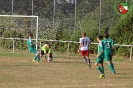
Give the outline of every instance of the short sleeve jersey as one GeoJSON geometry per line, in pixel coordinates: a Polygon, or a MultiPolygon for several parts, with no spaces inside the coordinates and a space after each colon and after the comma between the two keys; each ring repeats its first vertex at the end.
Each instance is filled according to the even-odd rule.
{"type": "Polygon", "coordinates": [[[32,45],[33,43],[31,38],[29,38],[27,42],[28,48],[30,50],[34,49],[34,47],[32,45]]]}
{"type": "Polygon", "coordinates": [[[52,50],[51,48],[47,48],[47,44],[45,44],[42,46],[42,50],[43,50],[45,54],[47,50],[49,54],[50,52],[51,54],[52,50]]]}
{"type": "Polygon", "coordinates": [[[113,40],[109,38],[104,38],[106,39],[102,40],[102,43],[105,56],[106,55],[112,55],[113,53],[112,46],[113,48],[114,44],[113,40]]]}
{"type": "Polygon", "coordinates": [[[85,51],[83,50],[88,50],[88,43],[92,41],[87,37],[83,37],[85,38],[80,38],[80,42],[82,45],[80,49],[80,50],[85,51]]]}

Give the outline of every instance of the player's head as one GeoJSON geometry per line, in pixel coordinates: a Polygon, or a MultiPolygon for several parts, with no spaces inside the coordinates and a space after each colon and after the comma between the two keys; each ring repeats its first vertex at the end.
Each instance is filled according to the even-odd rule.
{"type": "Polygon", "coordinates": [[[50,44],[47,44],[47,47],[50,48],[50,44]]]}
{"type": "Polygon", "coordinates": [[[82,37],[85,37],[86,36],[86,32],[82,32],[82,37]]]}
{"type": "Polygon", "coordinates": [[[104,36],[100,35],[97,35],[97,41],[102,40],[102,37],[104,36]]]}
{"type": "Polygon", "coordinates": [[[105,33],[104,36],[105,38],[109,38],[109,34],[107,33],[105,33]]]}
{"type": "Polygon", "coordinates": [[[29,37],[32,38],[33,38],[33,34],[31,33],[29,33],[29,37]]]}

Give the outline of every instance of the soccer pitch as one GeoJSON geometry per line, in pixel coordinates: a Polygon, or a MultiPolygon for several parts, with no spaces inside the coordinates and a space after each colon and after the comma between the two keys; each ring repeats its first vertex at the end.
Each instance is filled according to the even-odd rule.
{"type": "Polygon", "coordinates": [[[82,58],[79,58],[57,57],[53,59],[53,62],[49,63],[44,60],[44,58],[41,58],[41,62],[38,64],[33,63],[32,61],[33,55],[31,54],[20,54],[4,53],[0,53],[0,87],[3,88],[133,88],[133,64],[132,62],[122,61],[124,62],[114,61],[113,60],[116,71],[117,74],[113,75],[111,73],[107,65],[107,63],[104,63],[105,69],[105,78],[99,79],[100,78],[96,78],[101,74],[96,70],[96,68],[94,65],[95,59],[94,55],[90,55],[92,68],[91,70],[88,69],[87,64],[82,58]]]}

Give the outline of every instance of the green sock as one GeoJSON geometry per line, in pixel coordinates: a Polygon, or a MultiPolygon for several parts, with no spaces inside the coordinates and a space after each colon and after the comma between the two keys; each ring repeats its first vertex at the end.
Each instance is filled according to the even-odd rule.
{"type": "Polygon", "coordinates": [[[114,64],[112,62],[112,66],[114,70],[115,73],[115,71],[114,64]]]}
{"type": "Polygon", "coordinates": [[[37,59],[38,57],[38,62],[40,62],[40,56],[38,54],[38,56],[37,59]]]}
{"type": "Polygon", "coordinates": [[[99,71],[102,75],[102,70],[100,66],[99,67],[98,65],[97,70],[99,70],[99,71]]]}
{"type": "Polygon", "coordinates": [[[111,71],[114,72],[115,72],[113,64],[110,64],[108,65],[111,71]]]}
{"type": "Polygon", "coordinates": [[[34,58],[35,61],[38,57],[38,55],[35,55],[34,58]]]}
{"type": "Polygon", "coordinates": [[[104,67],[100,67],[102,71],[102,74],[104,74],[104,67]]]}

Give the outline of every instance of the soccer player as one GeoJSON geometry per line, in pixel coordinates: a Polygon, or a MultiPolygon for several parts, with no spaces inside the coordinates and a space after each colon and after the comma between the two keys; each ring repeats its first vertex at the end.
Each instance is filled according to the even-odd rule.
{"type": "Polygon", "coordinates": [[[38,63],[40,62],[40,53],[36,50],[34,46],[35,44],[34,45],[32,41],[33,35],[32,33],[29,33],[29,38],[27,42],[28,48],[31,53],[35,54],[33,61],[33,63],[34,61],[35,63],[37,58],[38,60],[37,64],[38,63]]]}
{"type": "Polygon", "coordinates": [[[91,69],[90,58],[89,57],[89,53],[88,44],[92,41],[87,37],[86,36],[86,32],[82,32],[82,38],[79,39],[80,43],[79,48],[79,50],[84,60],[88,63],[89,69],[91,69]]]}
{"type": "Polygon", "coordinates": [[[41,56],[42,58],[43,54],[47,60],[49,62],[51,62],[53,58],[52,55],[52,50],[50,44],[44,44],[41,49],[41,55],[40,58],[41,56]],[[46,54],[47,54],[47,58],[46,58],[46,54]]]}
{"type": "Polygon", "coordinates": [[[112,60],[112,58],[114,50],[114,45],[113,40],[109,38],[109,34],[107,33],[104,34],[105,39],[102,40],[102,43],[104,55],[105,58],[108,63],[108,65],[113,75],[114,73],[115,75],[115,71],[114,66],[112,60]]]}
{"type": "Polygon", "coordinates": [[[102,74],[98,77],[101,78],[105,77],[104,76],[104,65],[103,67],[104,55],[103,51],[102,47],[103,49],[102,44],[102,40],[101,42],[102,36],[100,35],[97,36],[98,46],[98,51],[97,58],[95,64],[95,65],[97,68],[97,70],[102,74]]]}

